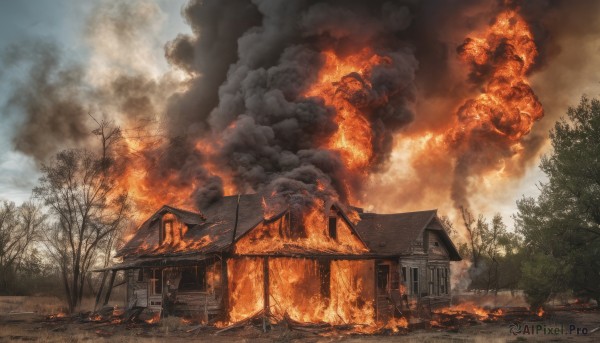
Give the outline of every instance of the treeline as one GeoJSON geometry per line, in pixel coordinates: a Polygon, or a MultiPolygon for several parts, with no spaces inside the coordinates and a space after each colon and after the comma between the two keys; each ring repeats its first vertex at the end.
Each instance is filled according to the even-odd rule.
{"type": "Polygon", "coordinates": [[[568,109],[567,117],[558,121],[550,132],[552,151],[541,159],[540,168],[549,180],[538,185],[541,194],[537,197],[525,197],[517,202],[517,212],[514,216],[515,230],[508,231],[499,214],[490,221],[480,216],[475,220],[467,209],[462,209],[462,220],[466,234],[466,241],[458,246],[462,256],[472,262],[469,271],[471,278],[470,288],[487,292],[502,289],[522,289],[532,307],[540,307],[555,295],[565,293],[584,299],[594,299],[600,306],[600,100],[583,97],[577,107],[568,109]]]}

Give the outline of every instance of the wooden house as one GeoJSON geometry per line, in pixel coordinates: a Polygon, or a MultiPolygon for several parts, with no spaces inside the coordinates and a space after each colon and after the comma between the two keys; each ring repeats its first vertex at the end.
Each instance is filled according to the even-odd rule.
{"type": "Polygon", "coordinates": [[[107,304],[116,273],[123,272],[126,278],[128,307],[145,307],[160,311],[165,315],[196,315],[206,319],[219,318],[234,322],[259,313],[280,317],[286,315],[297,321],[322,321],[334,323],[360,322],[368,323],[396,316],[420,304],[431,306],[450,303],[450,262],[461,258],[439,219],[435,210],[393,214],[364,213],[359,209],[332,202],[317,201],[309,205],[298,203],[297,199],[251,194],[224,197],[197,213],[165,206],[145,221],[130,240],[117,253],[122,262],[104,270],[103,287],[96,300],[107,304]]]}

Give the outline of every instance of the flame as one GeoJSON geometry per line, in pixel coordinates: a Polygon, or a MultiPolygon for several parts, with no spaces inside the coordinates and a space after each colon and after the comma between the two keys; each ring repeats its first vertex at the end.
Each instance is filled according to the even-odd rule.
{"type": "Polygon", "coordinates": [[[154,324],[159,322],[161,317],[161,312],[159,311],[155,312],[154,312],[152,317],[144,321],[148,324],[154,324]]]}
{"type": "MultiPolygon", "coordinates": [[[[237,242],[234,251],[239,254],[286,252],[335,252],[353,254],[363,253],[369,251],[366,247],[354,233],[348,224],[341,216],[336,216],[336,224],[337,238],[332,238],[328,233],[328,224],[329,213],[325,213],[325,202],[317,198],[314,202],[302,216],[303,225],[295,227],[289,212],[285,215],[281,215],[277,220],[263,223],[237,242]]],[[[276,213],[267,209],[266,216],[273,217],[276,213]]]]}
{"type": "Polygon", "coordinates": [[[333,51],[323,51],[324,64],[315,83],[306,91],[305,96],[310,97],[319,97],[323,99],[326,105],[332,107],[336,114],[334,119],[338,127],[334,134],[327,141],[325,148],[339,152],[346,166],[351,170],[366,174],[365,168],[369,166],[374,156],[373,149],[373,135],[371,126],[368,119],[367,114],[364,110],[366,106],[364,92],[371,92],[371,85],[368,80],[373,67],[379,64],[391,64],[390,59],[376,54],[368,47],[356,53],[348,56],[340,57],[333,51]]]}
{"type": "Polygon", "coordinates": [[[545,313],[542,307],[540,307],[537,312],[537,316],[539,317],[543,317],[544,313],[545,313]]]}
{"type": "Polygon", "coordinates": [[[439,309],[434,310],[433,313],[438,313],[457,316],[455,318],[462,318],[461,313],[468,313],[476,316],[480,320],[484,320],[489,318],[490,312],[471,302],[463,303],[439,309]]]}
{"type": "Polygon", "coordinates": [[[67,314],[64,312],[57,312],[59,313],[49,315],[48,318],[49,319],[56,319],[63,318],[67,317],[67,314]]]}
{"type": "Polygon", "coordinates": [[[537,53],[535,43],[529,26],[516,9],[506,9],[497,15],[493,24],[482,33],[474,33],[459,49],[459,56],[466,62],[472,65],[477,75],[486,79],[482,93],[475,98],[465,102],[458,112],[459,126],[453,130],[450,134],[454,140],[459,140],[461,136],[468,135],[480,131],[493,133],[514,142],[518,141],[521,137],[529,133],[534,122],[543,116],[543,108],[531,88],[527,79],[527,75],[534,63],[537,53]],[[488,76],[479,70],[491,67],[492,71],[488,76]]]}
{"type": "MultiPolygon", "coordinates": [[[[357,324],[374,325],[375,312],[372,300],[374,292],[373,285],[364,283],[373,272],[373,261],[331,261],[326,275],[322,274],[323,270],[318,261],[309,259],[285,258],[268,258],[269,282],[268,286],[269,296],[269,311],[275,318],[282,319],[286,316],[296,321],[317,323],[322,322],[333,324],[357,324]],[[327,291],[322,291],[324,278],[328,280],[327,291]]],[[[228,260],[228,272],[230,295],[229,319],[231,323],[253,316],[265,309],[264,288],[264,258],[237,258],[228,260]]]]}
{"type": "Polygon", "coordinates": [[[229,299],[229,319],[231,323],[239,321],[252,316],[262,310],[264,306],[263,269],[262,260],[257,258],[237,258],[227,260],[229,299]]]}
{"type": "Polygon", "coordinates": [[[89,320],[92,321],[102,321],[103,319],[101,315],[97,313],[93,313],[95,314],[90,315],[89,320]]]}
{"type": "Polygon", "coordinates": [[[384,326],[384,328],[389,329],[390,329],[395,333],[400,332],[399,328],[402,328],[407,329],[408,327],[408,322],[406,318],[405,317],[401,317],[399,318],[391,318],[384,326]]]}

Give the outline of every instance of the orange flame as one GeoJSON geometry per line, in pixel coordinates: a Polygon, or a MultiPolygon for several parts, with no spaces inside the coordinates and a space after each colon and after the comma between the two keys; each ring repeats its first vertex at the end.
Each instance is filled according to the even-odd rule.
{"type": "Polygon", "coordinates": [[[439,313],[451,315],[455,315],[459,319],[461,313],[467,313],[475,315],[479,320],[483,320],[488,319],[490,313],[486,310],[471,302],[466,302],[452,306],[439,309],[432,311],[435,313],[439,313]]]}
{"type": "Polygon", "coordinates": [[[476,75],[487,79],[482,93],[474,99],[469,100],[460,108],[458,113],[460,125],[451,134],[455,140],[476,130],[495,133],[512,141],[517,141],[523,136],[529,133],[534,122],[543,116],[543,109],[527,80],[527,74],[530,70],[538,54],[536,48],[530,28],[517,10],[507,9],[498,14],[493,24],[484,32],[480,34],[472,34],[459,49],[459,54],[464,61],[472,64],[476,75]],[[480,68],[492,66],[492,71],[489,75],[479,72],[480,68]],[[501,56],[497,56],[500,50],[504,51],[501,56]]]}
{"type": "Polygon", "coordinates": [[[158,312],[154,312],[152,317],[144,321],[148,324],[154,324],[159,322],[160,320],[161,315],[160,311],[156,311],[158,312]]]}
{"type": "MultiPolygon", "coordinates": [[[[328,219],[330,214],[325,212],[324,201],[317,199],[314,203],[302,217],[303,224],[295,227],[289,212],[278,219],[268,223],[263,223],[236,243],[235,252],[239,254],[310,251],[311,252],[335,252],[353,254],[362,253],[369,250],[352,231],[348,223],[336,214],[336,238],[331,237],[328,232],[328,219]]],[[[271,217],[277,214],[267,209],[267,216],[271,217]]]]}
{"type": "Polygon", "coordinates": [[[543,316],[545,312],[542,307],[540,307],[537,312],[537,316],[539,317],[543,317],[543,316]]]}
{"type": "Polygon", "coordinates": [[[336,113],[335,120],[338,128],[325,144],[327,148],[339,152],[345,164],[350,170],[364,172],[373,159],[373,140],[372,129],[365,112],[362,108],[368,104],[361,103],[361,93],[372,88],[368,81],[372,66],[385,63],[392,63],[389,59],[376,54],[366,47],[357,53],[341,58],[332,51],[322,51],[325,60],[317,81],[308,90],[304,95],[308,97],[319,97],[323,99],[325,104],[335,109],[336,113]]]}

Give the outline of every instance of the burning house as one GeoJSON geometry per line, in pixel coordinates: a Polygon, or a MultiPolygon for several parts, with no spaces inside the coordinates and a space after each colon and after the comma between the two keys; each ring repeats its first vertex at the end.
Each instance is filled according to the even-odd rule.
{"type": "MultiPolygon", "coordinates": [[[[266,196],[251,194],[224,197],[196,213],[165,206],[144,222],[135,234],[118,253],[123,262],[104,270],[104,280],[111,276],[104,290],[111,290],[117,271],[125,272],[128,307],[144,307],[170,315],[191,315],[206,319],[223,318],[229,323],[262,314],[280,318],[286,317],[299,322],[325,322],[333,324],[359,323],[368,325],[398,317],[412,305],[419,303],[431,306],[449,304],[449,262],[461,259],[454,245],[443,228],[435,210],[393,214],[364,213],[361,209],[350,207],[335,201],[320,201],[299,205],[296,199],[279,195],[266,196]]],[[[111,291],[106,291],[104,300],[108,301],[111,291]]]]}

